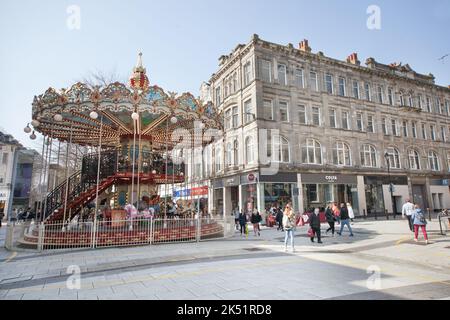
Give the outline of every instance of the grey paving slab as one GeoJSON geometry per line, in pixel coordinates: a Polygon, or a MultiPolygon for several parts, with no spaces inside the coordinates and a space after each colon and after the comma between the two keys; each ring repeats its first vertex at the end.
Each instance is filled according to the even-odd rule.
{"type": "Polygon", "coordinates": [[[194,293],[186,289],[178,289],[180,290],[164,292],[156,293],[156,295],[159,299],[166,300],[179,300],[192,299],[196,299],[197,297],[194,293]]]}

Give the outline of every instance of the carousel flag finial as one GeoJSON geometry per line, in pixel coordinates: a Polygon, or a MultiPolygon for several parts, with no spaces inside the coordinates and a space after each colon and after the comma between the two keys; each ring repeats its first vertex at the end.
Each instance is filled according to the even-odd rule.
{"type": "Polygon", "coordinates": [[[138,57],[137,63],[130,78],[129,84],[132,89],[137,90],[145,91],[147,90],[149,86],[149,82],[148,78],[146,74],[146,70],[143,66],[142,59],[142,52],[139,52],[138,57]]]}

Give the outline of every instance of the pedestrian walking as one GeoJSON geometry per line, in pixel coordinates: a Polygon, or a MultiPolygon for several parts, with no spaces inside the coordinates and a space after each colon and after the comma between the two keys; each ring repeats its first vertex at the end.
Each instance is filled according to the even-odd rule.
{"type": "Polygon", "coordinates": [[[295,251],[294,246],[294,234],[296,218],[291,206],[291,203],[288,203],[285,208],[283,215],[283,221],[282,219],[283,228],[285,232],[285,239],[284,244],[285,244],[284,248],[286,252],[287,250],[287,246],[289,238],[290,238],[291,247],[291,251],[293,252],[295,251]]]}
{"type": "Polygon", "coordinates": [[[257,211],[255,212],[253,212],[251,218],[251,222],[253,226],[254,235],[257,236],[257,235],[260,236],[260,223],[262,220],[262,218],[259,212],[257,211]]]}
{"type": "Polygon", "coordinates": [[[338,224],[339,226],[341,218],[340,217],[340,210],[336,202],[334,202],[332,208],[332,210],[338,224]]]}
{"type": "Polygon", "coordinates": [[[279,207],[277,210],[276,216],[276,220],[278,225],[277,230],[279,230],[284,231],[283,226],[283,213],[281,209],[279,207]]]}
{"type": "Polygon", "coordinates": [[[247,233],[246,227],[247,223],[247,215],[243,212],[242,211],[239,215],[240,232],[241,236],[246,235],[247,233]]]}
{"type": "Polygon", "coordinates": [[[353,232],[350,224],[350,220],[347,208],[345,204],[343,203],[341,204],[340,215],[340,230],[338,233],[339,237],[340,235],[341,237],[344,226],[347,226],[350,232],[350,237],[353,237],[353,232]]]}
{"type": "Polygon", "coordinates": [[[235,224],[236,230],[239,230],[239,214],[240,216],[239,208],[237,207],[234,212],[235,224]]]}
{"type": "Polygon", "coordinates": [[[426,244],[428,244],[428,238],[426,228],[427,223],[424,212],[423,211],[418,204],[416,204],[412,214],[411,217],[412,222],[413,220],[414,230],[414,241],[418,243],[418,234],[419,228],[421,228],[426,244]]]}
{"type": "Polygon", "coordinates": [[[335,223],[336,219],[333,213],[332,208],[332,203],[330,202],[325,212],[325,216],[328,224],[329,224],[329,228],[326,231],[327,234],[330,230],[332,232],[332,236],[334,236],[335,230],[335,223]]]}
{"type": "Polygon", "coordinates": [[[311,242],[314,242],[315,235],[316,237],[317,235],[318,243],[322,244],[321,237],[321,233],[320,226],[321,228],[320,215],[319,217],[320,212],[319,208],[315,208],[313,213],[310,218],[310,226],[312,230],[312,233],[310,238],[311,242]]]}
{"type": "Polygon", "coordinates": [[[351,203],[347,202],[346,204],[350,220],[353,224],[355,216],[354,214],[353,207],[352,209],[351,203]]]}
{"type": "Polygon", "coordinates": [[[408,224],[411,232],[414,232],[414,226],[412,216],[415,209],[414,203],[413,205],[410,200],[411,199],[407,199],[405,204],[403,205],[402,210],[402,216],[405,220],[405,217],[408,221],[408,224]]]}

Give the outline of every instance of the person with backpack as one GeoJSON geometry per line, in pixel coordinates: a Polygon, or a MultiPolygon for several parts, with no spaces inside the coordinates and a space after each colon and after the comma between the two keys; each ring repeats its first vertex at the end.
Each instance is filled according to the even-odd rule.
{"type": "Polygon", "coordinates": [[[284,244],[285,244],[284,248],[286,252],[287,250],[287,246],[289,238],[290,238],[291,247],[291,251],[293,252],[295,251],[294,246],[294,232],[295,228],[296,218],[291,206],[291,203],[288,203],[285,208],[283,215],[283,221],[282,219],[283,228],[285,232],[285,239],[284,244]]]}
{"type": "Polygon", "coordinates": [[[353,232],[350,223],[350,219],[348,211],[346,206],[345,203],[343,203],[341,204],[340,217],[341,223],[340,227],[340,231],[336,233],[340,236],[342,235],[342,233],[344,226],[347,226],[350,232],[350,237],[354,237],[353,232]]]}
{"type": "Polygon", "coordinates": [[[310,218],[310,226],[312,230],[312,233],[310,238],[311,242],[315,242],[314,241],[315,236],[317,236],[318,242],[320,244],[322,243],[321,238],[321,233],[320,226],[321,228],[320,215],[319,217],[320,212],[319,208],[315,208],[313,213],[310,218]]]}
{"type": "Polygon", "coordinates": [[[257,211],[255,212],[253,212],[251,216],[251,222],[253,226],[254,235],[256,236],[256,235],[260,236],[260,223],[262,220],[262,218],[259,212],[257,211]]]}
{"type": "Polygon", "coordinates": [[[411,216],[411,220],[413,221],[414,229],[414,241],[418,243],[418,236],[419,226],[422,230],[422,234],[423,233],[426,244],[428,244],[428,238],[426,228],[427,223],[424,212],[423,211],[418,204],[415,205],[415,209],[413,212],[411,216]]]}
{"type": "Polygon", "coordinates": [[[329,228],[326,231],[327,234],[330,230],[332,232],[332,236],[334,236],[335,230],[335,223],[336,219],[333,213],[332,208],[332,203],[330,202],[325,212],[325,216],[328,224],[329,224],[329,228]]]}

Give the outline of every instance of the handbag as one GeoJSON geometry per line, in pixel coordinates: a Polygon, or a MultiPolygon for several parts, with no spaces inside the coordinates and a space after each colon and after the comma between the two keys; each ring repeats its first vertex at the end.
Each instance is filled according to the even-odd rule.
{"type": "Polygon", "coordinates": [[[312,238],[313,236],[314,238],[314,234],[315,234],[313,229],[311,227],[308,231],[308,236],[312,238]]]}
{"type": "Polygon", "coordinates": [[[305,223],[302,216],[301,215],[298,219],[297,224],[297,226],[301,227],[305,225],[305,223]]]}

